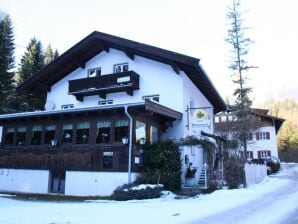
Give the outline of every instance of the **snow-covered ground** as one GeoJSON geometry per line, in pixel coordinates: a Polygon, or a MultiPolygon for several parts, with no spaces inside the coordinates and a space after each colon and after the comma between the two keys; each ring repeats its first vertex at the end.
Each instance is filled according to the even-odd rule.
{"type": "Polygon", "coordinates": [[[283,164],[282,170],[279,174],[268,177],[261,183],[250,187],[246,189],[228,190],[220,190],[208,195],[200,195],[196,197],[185,199],[175,199],[171,194],[160,199],[120,202],[99,200],[97,201],[75,202],[48,202],[24,200],[15,200],[13,197],[9,198],[0,197],[0,224],[87,224],[147,223],[153,224],[180,223],[264,223],[298,223],[298,164],[283,164]]]}

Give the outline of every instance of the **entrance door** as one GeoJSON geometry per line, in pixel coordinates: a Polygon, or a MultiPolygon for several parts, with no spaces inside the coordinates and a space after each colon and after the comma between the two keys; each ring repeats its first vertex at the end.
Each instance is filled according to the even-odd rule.
{"type": "Polygon", "coordinates": [[[52,171],[51,173],[50,188],[50,192],[53,193],[60,193],[64,194],[65,190],[65,171],[52,171]]]}

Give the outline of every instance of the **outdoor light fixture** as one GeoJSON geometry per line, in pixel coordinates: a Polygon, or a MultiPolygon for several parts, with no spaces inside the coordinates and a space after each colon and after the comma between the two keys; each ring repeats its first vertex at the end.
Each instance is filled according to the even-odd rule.
{"type": "Polygon", "coordinates": [[[140,138],[139,141],[140,145],[144,145],[146,141],[145,138],[140,138]]]}
{"type": "Polygon", "coordinates": [[[122,136],[122,141],[123,145],[127,145],[129,140],[127,136],[123,137],[122,136]]]}
{"type": "Polygon", "coordinates": [[[52,146],[56,146],[57,145],[57,141],[58,140],[55,139],[51,140],[51,144],[52,146]]]}

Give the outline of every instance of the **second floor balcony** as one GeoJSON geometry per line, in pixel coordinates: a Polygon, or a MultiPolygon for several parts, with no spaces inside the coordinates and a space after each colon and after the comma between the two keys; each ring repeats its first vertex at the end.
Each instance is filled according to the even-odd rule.
{"type": "Polygon", "coordinates": [[[111,93],[124,91],[128,94],[132,96],[134,90],[139,90],[139,75],[133,71],[125,71],[127,72],[122,72],[93,77],[84,78],[80,79],[72,80],[69,81],[69,94],[74,95],[78,101],[83,101],[84,96],[98,95],[102,98],[106,99],[106,94],[111,93]]]}

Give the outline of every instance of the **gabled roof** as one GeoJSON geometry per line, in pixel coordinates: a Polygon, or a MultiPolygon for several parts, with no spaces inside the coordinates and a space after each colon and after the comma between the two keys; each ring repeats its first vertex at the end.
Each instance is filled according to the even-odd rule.
{"type": "MultiPolygon", "coordinates": [[[[285,119],[280,118],[270,115],[268,115],[269,111],[268,109],[252,108],[250,108],[250,113],[255,116],[272,121],[272,122],[274,125],[276,133],[278,133],[278,132],[282,125],[285,120],[285,119]]],[[[217,116],[223,116],[230,113],[233,114],[235,113],[235,111],[230,109],[228,112],[223,112],[216,115],[217,116]]]]}
{"type": "Polygon", "coordinates": [[[59,57],[23,82],[18,88],[19,91],[33,91],[38,87],[44,91],[49,91],[51,86],[64,77],[79,67],[85,68],[85,63],[102,51],[108,52],[110,47],[111,48],[123,51],[129,58],[134,59],[135,55],[140,56],[170,65],[177,74],[179,70],[183,70],[206,97],[214,107],[214,111],[217,112],[226,110],[226,106],[224,102],[208,77],[199,64],[199,59],[163,49],[137,42],[122,38],[95,31],[89,35],[68,50],[59,57]]]}
{"type": "Polygon", "coordinates": [[[274,124],[276,133],[278,133],[278,132],[282,125],[285,120],[285,119],[280,118],[270,115],[266,114],[270,111],[269,110],[263,109],[258,109],[252,108],[251,111],[251,113],[257,116],[267,119],[272,120],[272,121],[274,124]]]}

